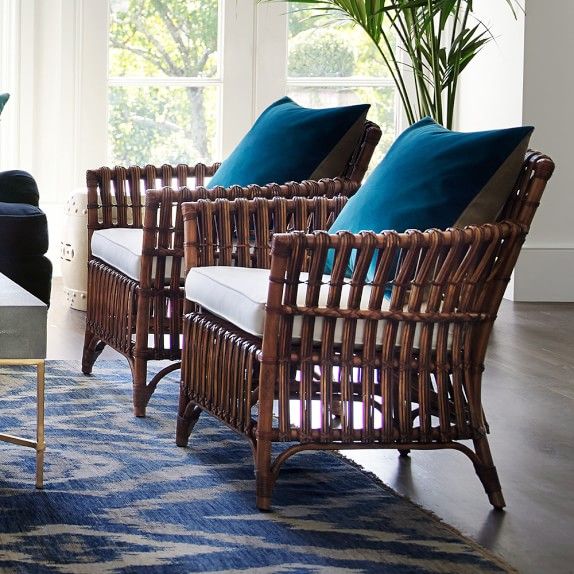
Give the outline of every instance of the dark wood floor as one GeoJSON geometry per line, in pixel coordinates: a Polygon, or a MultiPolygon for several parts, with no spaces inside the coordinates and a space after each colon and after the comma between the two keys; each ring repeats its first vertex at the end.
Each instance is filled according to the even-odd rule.
{"type": "MultiPolygon", "coordinates": [[[[363,466],[373,472],[391,487],[505,559],[524,574],[574,573],[574,357],[574,304],[535,304],[504,301],[490,345],[484,381],[484,405],[491,429],[491,446],[508,507],[505,512],[492,511],[468,458],[457,452],[413,452],[409,459],[399,459],[395,451],[367,451],[348,453],[363,466]]],[[[60,280],[55,279],[53,301],[49,314],[48,355],[51,359],[80,360],[85,314],[66,307],[60,280]]],[[[119,358],[115,352],[106,348],[101,358],[119,358]]]]}

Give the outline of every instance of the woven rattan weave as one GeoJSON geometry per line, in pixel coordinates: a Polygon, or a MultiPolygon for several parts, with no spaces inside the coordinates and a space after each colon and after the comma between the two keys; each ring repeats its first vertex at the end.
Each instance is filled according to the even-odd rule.
{"type": "Polygon", "coordinates": [[[269,268],[269,281],[263,336],[258,338],[205,310],[193,311],[184,317],[182,376],[176,444],[184,446],[201,411],[205,409],[245,436],[252,444],[255,466],[257,507],[270,509],[272,490],[282,464],[291,455],[304,449],[395,448],[404,456],[412,449],[456,449],[469,456],[494,508],[503,508],[505,503],[487,439],[488,427],[481,403],[481,381],[487,345],[500,302],[554,164],[547,156],[529,151],[513,193],[497,223],[461,229],[421,231],[329,235],[323,231],[347,199],[200,201],[183,205],[187,266],[232,265],[269,268]],[[331,276],[322,274],[329,249],[335,252],[331,276]],[[278,457],[272,458],[272,442],[290,442],[278,457]],[[346,271],[353,249],[358,257],[351,278],[346,271]],[[373,281],[367,275],[374,255],[377,263],[373,281]],[[248,220],[255,220],[256,237],[250,236],[248,220]],[[320,342],[314,334],[317,321],[322,321],[320,342]],[[319,304],[320,291],[328,290],[327,303],[319,304]],[[336,325],[342,326],[341,337],[335,335],[336,325]],[[304,303],[296,295],[305,289],[304,303]],[[302,326],[294,336],[295,320],[302,326]],[[367,304],[360,301],[368,288],[367,304]]]}
{"type": "Polygon", "coordinates": [[[134,414],[144,417],[147,404],[160,378],[179,367],[179,362],[171,363],[147,382],[147,362],[154,360],[180,361],[181,322],[184,296],[181,275],[183,263],[183,224],[179,205],[184,201],[193,201],[200,198],[273,197],[352,195],[360,184],[381,134],[380,127],[367,120],[361,138],[342,174],[341,178],[280,185],[257,186],[205,189],[205,178],[213,175],[220,165],[194,165],[101,168],[87,173],[89,246],[95,230],[115,228],[144,228],[140,280],[131,278],[89,253],[87,316],[82,368],[85,374],[91,373],[93,364],[106,344],[127,357],[132,371],[134,414]],[[166,276],[166,263],[169,259],[171,272],[166,276]],[[151,194],[145,192],[164,188],[151,194]]]}

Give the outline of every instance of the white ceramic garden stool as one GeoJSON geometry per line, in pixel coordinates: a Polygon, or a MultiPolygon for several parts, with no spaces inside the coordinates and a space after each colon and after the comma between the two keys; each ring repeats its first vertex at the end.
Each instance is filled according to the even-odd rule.
{"type": "Polygon", "coordinates": [[[60,244],[60,255],[63,284],[67,302],[70,307],[79,310],[85,311],[87,307],[87,262],[88,258],[87,207],[87,190],[82,188],[72,192],[66,204],[65,210],[66,218],[62,238],[60,244]]]}

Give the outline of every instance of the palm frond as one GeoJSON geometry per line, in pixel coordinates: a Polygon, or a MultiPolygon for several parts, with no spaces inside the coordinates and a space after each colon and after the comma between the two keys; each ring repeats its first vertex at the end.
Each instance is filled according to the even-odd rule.
{"type": "MultiPolygon", "coordinates": [[[[257,0],[261,1],[283,1],[300,6],[300,10],[317,10],[320,15],[332,17],[332,21],[348,21],[362,28],[376,47],[395,84],[409,123],[413,123],[420,118],[430,114],[438,121],[451,129],[454,117],[454,107],[460,75],[493,36],[487,25],[475,17],[473,0],[257,0]],[[397,41],[397,46],[405,55],[408,61],[402,62],[394,45],[394,37],[397,41]],[[409,74],[414,86],[414,94],[407,87],[409,74]]],[[[518,0],[503,0],[516,19],[518,10],[525,10],[518,0]]]]}

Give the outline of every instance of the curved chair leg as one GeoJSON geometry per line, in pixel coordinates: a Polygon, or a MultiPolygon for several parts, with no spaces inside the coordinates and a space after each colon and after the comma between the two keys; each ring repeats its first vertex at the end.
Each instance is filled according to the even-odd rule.
{"type": "Polygon", "coordinates": [[[133,387],[133,395],[134,415],[140,417],[144,417],[146,412],[146,407],[160,380],[168,374],[180,368],[181,364],[180,362],[173,363],[162,369],[153,376],[149,383],[147,381],[147,361],[143,359],[130,359],[130,366],[132,371],[133,387]]]}
{"type": "Polygon", "coordinates": [[[502,492],[501,486],[496,468],[493,461],[487,438],[486,437],[473,440],[477,456],[482,463],[474,463],[475,470],[483,486],[491,504],[495,509],[502,510],[506,505],[502,492]]]}
{"type": "Polygon", "coordinates": [[[180,401],[176,426],[176,446],[185,447],[188,445],[189,437],[202,411],[200,407],[194,403],[188,401],[184,394],[180,393],[180,401]]]}
{"type": "Polygon", "coordinates": [[[105,347],[106,344],[90,331],[86,330],[82,358],[82,372],[87,375],[91,374],[94,363],[105,347]]]}

